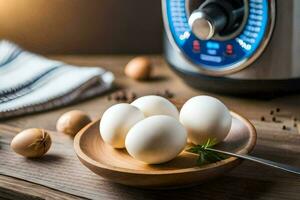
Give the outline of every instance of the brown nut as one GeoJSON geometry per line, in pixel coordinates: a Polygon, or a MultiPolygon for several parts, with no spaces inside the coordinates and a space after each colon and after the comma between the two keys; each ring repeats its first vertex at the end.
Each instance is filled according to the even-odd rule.
{"type": "Polygon", "coordinates": [[[138,80],[145,80],[150,78],[152,69],[152,65],[150,60],[146,57],[137,57],[133,59],[125,66],[125,75],[133,79],[138,80]]]}
{"type": "Polygon", "coordinates": [[[36,157],[40,157],[44,155],[49,149],[51,145],[51,138],[49,134],[45,130],[36,128],[31,128],[33,129],[27,129],[21,132],[14,137],[11,143],[11,148],[17,153],[25,157],[32,157],[30,158],[36,157]]]}
{"type": "Polygon", "coordinates": [[[85,113],[79,110],[73,110],[63,114],[58,120],[56,126],[57,131],[62,132],[71,136],[75,136],[78,132],[80,130],[86,125],[91,122],[91,120],[89,116],[85,113]]]}

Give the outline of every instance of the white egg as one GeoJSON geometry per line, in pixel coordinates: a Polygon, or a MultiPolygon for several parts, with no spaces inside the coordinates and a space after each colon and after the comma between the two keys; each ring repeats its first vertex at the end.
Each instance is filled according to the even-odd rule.
{"type": "Polygon", "coordinates": [[[135,106],[141,110],[144,114],[146,118],[147,117],[155,115],[166,115],[171,116],[177,119],[179,118],[179,113],[175,105],[165,98],[164,98],[160,96],[150,95],[148,96],[141,97],[132,102],[131,104],[135,106]]]}
{"type": "Polygon", "coordinates": [[[207,96],[197,96],[188,100],[183,106],[180,112],[180,121],[187,130],[188,134],[188,138],[192,143],[197,144],[202,144],[206,142],[210,139],[217,143],[225,139],[229,132],[231,127],[232,119],[231,115],[227,107],[219,100],[213,97],[207,96]]]}
{"type": "Polygon", "coordinates": [[[109,144],[115,148],[124,148],[125,146],[125,139],[127,134],[131,127],[137,123],[139,121],[144,119],[144,114],[139,109],[132,105],[124,103],[120,103],[122,104],[117,104],[111,107],[105,111],[101,119],[99,129],[100,129],[100,133],[103,140],[105,142],[109,144]]]}
{"type": "Polygon", "coordinates": [[[187,134],[185,128],[173,117],[168,116],[164,115],[158,115],[149,117],[139,122],[132,127],[128,133],[125,141],[125,145],[128,152],[132,157],[143,162],[150,164],[157,164],[167,162],[175,158],[184,148],[186,144],[187,138],[187,134]]]}

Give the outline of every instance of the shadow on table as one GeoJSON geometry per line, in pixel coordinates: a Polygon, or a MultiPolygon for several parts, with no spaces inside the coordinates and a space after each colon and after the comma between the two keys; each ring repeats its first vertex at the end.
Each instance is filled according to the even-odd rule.
{"type": "Polygon", "coordinates": [[[45,154],[45,155],[39,158],[25,158],[33,162],[44,163],[50,163],[57,162],[63,160],[63,157],[61,155],[55,154],[45,154]]]}
{"type": "Polygon", "coordinates": [[[164,190],[153,190],[139,189],[112,183],[112,191],[118,194],[122,194],[122,199],[141,199],[145,200],[156,199],[168,200],[179,199],[189,199],[194,200],[206,199],[210,200],[219,199],[225,200],[242,199],[248,200],[257,199],[263,194],[268,192],[272,186],[272,182],[266,181],[261,181],[250,179],[225,176],[215,180],[196,186],[188,188],[164,190]]]}
{"type": "Polygon", "coordinates": [[[166,81],[170,78],[169,77],[162,75],[156,75],[152,77],[146,81],[144,82],[161,82],[166,81]]]}

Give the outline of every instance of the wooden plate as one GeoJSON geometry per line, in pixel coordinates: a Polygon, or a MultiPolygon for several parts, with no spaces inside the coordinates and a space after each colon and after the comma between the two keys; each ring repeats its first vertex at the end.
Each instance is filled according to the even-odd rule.
{"type": "MultiPolygon", "coordinates": [[[[99,120],[91,123],[81,130],[76,136],[74,140],[74,145],[75,151],[78,157],[83,164],[92,171],[100,176],[113,182],[131,186],[147,188],[156,188],[181,187],[198,184],[226,173],[241,163],[241,160],[233,157],[227,159],[216,163],[206,165],[199,167],[196,163],[197,156],[189,153],[183,152],[176,158],[168,163],[157,165],[148,165],[136,160],[129,156],[126,150],[117,150],[104,143],[99,133],[99,120]]],[[[254,148],[256,141],[256,131],[252,124],[245,118],[231,111],[233,118],[233,122],[231,130],[228,136],[223,142],[215,147],[242,154],[247,154],[254,148]]]]}

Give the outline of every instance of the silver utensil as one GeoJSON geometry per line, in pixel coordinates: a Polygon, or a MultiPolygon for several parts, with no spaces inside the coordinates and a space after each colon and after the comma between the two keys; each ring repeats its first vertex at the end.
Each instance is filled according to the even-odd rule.
{"type": "Polygon", "coordinates": [[[211,148],[206,148],[206,150],[207,150],[220,153],[231,156],[251,161],[275,168],[283,170],[291,173],[300,175],[300,168],[294,167],[289,165],[276,162],[260,158],[248,155],[243,155],[237,154],[230,152],[225,151],[211,148]]]}

